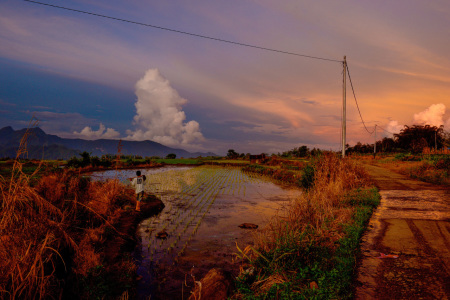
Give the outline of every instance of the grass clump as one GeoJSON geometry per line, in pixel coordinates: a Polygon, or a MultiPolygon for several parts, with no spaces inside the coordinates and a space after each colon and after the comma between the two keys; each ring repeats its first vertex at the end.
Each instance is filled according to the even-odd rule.
{"type": "Polygon", "coordinates": [[[184,159],[182,158],[178,159],[174,158],[176,159],[156,159],[155,161],[160,164],[165,164],[188,165],[197,165],[202,164],[202,161],[198,159],[184,159]]]}
{"type": "MultiPolygon", "coordinates": [[[[44,175],[36,181],[32,180],[35,174],[26,174],[23,170],[23,163],[16,159],[10,173],[11,178],[0,178],[0,299],[31,299],[60,298],[64,294],[64,288],[72,287],[77,297],[88,298],[92,296],[85,285],[79,284],[96,268],[102,265],[101,248],[106,239],[105,233],[107,228],[114,230],[113,224],[117,214],[117,210],[124,205],[133,205],[134,194],[114,180],[103,182],[93,182],[72,172],[66,171],[44,175]]],[[[18,156],[23,153],[24,148],[19,148],[18,156]]]]}
{"type": "Polygon", "coordinates": [[[237,298],[250,299],[333,299],[352,298],[352,282],[360,237],[373,210],[379,204],[379,196],[377,190],[372,188],[367,174],[363,168],[350,159],[342,159],[332,154],[325,154],[314,161],[311,166],[314,180],[310,188],[288,207],[284,213],[274,218],[265,229],[257,233],[255,247],[248,246],[237,254],[244,260],[242,271],[237,283],[238,289],[237,298]]]}
{"type": "Polygon", "coordinates": [[[427,155],[423,157],[421,162],[413,166],[407,167],[401,170],[403,174],[404,174],[414,179],[417,179],[426,182],[441,185],[450,185],[450,155],[446,154],[440,155],[434,154],[436,155],[427,155]]]}
{"type": "Polygon", "coordinates": [[[283,169],[275,167],[268,166],[256,164],[249,164],[248,166],[244,166],[242,169],[243,172],[255,173],[260,175],[267,176],[283,184],[293,185],[297,186],[301,186],[300,180],[301,176],[299,171],[290,169],[283,169]]]}

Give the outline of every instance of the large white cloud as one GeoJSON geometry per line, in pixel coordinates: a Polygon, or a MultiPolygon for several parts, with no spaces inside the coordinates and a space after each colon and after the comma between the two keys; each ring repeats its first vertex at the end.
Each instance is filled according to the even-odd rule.
{"type": "Polygon", "coordinates": [[[444,104],[440,103],[441,104],[434,104],[429,107],[423,111],[414,115],[414,124],[423,125],[430,125],[440,127],[438,126],[444,125],[444,119],[443,119],[445,114],[446,108],[444,104]]]}
{"type": "Polygon", "coordinates": [[[169,81],[161,75],[158,69],[149,69],[141,79],[136,83],[135,90],[137,101],[135,105],[137,113],[134,118],[135,130],[127,130],[128,140],[152,140],[168,146],[188,146],[196,142],[203,141],[204,139],[198,122],[192,121],[185,123],[186,117],[185,113],[182,109],[182,106],[187,103],[187,100],[181,97],[178,93],[171,85],[169,81]]]}
{"type": "Polygon", "coordinates": [[[403,125],[400,125],[398,121],[394,120],[391,120],[386,127],[386,131],[388,131],[383,133],[383,134],[392,133],[399,133],[401,129],[405,128],[404,127],[403,125]]]}
{"type": "MultiPolygon", "coordinates": [[[[420,112],[413,115],[413,124],[420,125],[428,125],[435,126],[440,127],[438,126],[444,125],[444,127],[447,131],[450,130],[450,117],[445,121],[446,106],[441,103],[437,104],[433,104],[424,110],[420,112]]],[[[395,120],[389,122],[386,128],[387,131],[393,133],[398,133],[404,126],[399,124],[399,122],[395,120]]]]}

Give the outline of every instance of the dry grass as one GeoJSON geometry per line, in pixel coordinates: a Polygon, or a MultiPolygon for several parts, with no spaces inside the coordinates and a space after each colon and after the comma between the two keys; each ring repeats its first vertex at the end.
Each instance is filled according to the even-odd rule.
{"type": "Polygon", "coordinates": [[[0,177],[1,206],[0,225],[0,299],[41,299],[49,297],[59,297],[61,282],[69,271],[82,275],[86,274],[88,270],[100,264],[101,258],[95,246],[102,242],[102,234],[105,228],[110,226],[112,215],[124,197],[128,197],[125,188],[114,181],[95,183],[67,171],[42,177],[35,187],[31,186],[30,179],[34,174],[27,175],[22,172],[22,165],[18,158],[26,152],[26,134],[23,140],[13,167],[11,178],[0,177]],[[72,270],[67,270],[68,265],[72,265],[72,270]]]}
{"type": "Polygon", "coordinates": [[[304,172],[305,176],[313,175],[314,179],[311,187],[277,216],[262,230],[255,233],[255,247],[248,246],[242,250],[238,247],[238,257],[244,261],[239,280],[239,290],[234,299],[256,298],[275,299],[338,299],[350,297],[351,276],[354,269],[355,252],[359,232],[363,229],[359,221],[371,211],[367,206],[362,209],[362,203],[373,200],[361,196],[372,183],[364,168],[351,159],[347,158],[343,159],[333,153],[326,153],[313,162],[313,171],[304,172]],[[243,266],[247,261],[251,267],[243,266]]]}
{"type": "Polygon", "coordinates": [[[443,148],[438,150],[433,148],[425,147],[422,152],[422,153],[427,155],[434,154],[446,155],[450,155],[450,149],[447,149],[443,148]]]}
{"type": "Polygon", "coordinates": [[[255,296],[266,293],[274,284],[280,284],[288,281],[288,279],[282,274],[274,274],[264,279],[257,281],[252,284],[252,289],[256,291],[255,296]]]}
{"type": "Polygon", "coordinates": [[[350,221],[355,209],[347,203],[345,196],[352,189],[369,186],[370,180],[364,168],[350,159],[342,159],[332,154],[326,154],[315,163],[315,179],[313,188],[303,194],[289,205],[282,214],[274,218],[266,228],[258,233],[255,240],[258,249],[268,252],[280,246],[283,242],[288,241],[293,248],[301,249],[303,244],[309,244],[313,242],[322,246],[331,247],[343,236],[342,226],[350,221]],[[293,246],[292,243],[299,243],[293,246]]]}

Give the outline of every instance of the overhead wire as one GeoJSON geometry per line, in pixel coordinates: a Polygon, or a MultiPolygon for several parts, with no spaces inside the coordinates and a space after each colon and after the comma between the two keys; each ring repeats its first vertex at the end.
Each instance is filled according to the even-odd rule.
{"type": "Polygon", "coordinates": [[[362,123],[363,124],[366,131],[371,135],[374,133],[374,129],[373,131],[368,130],[368,129],[365,123],[360,110],[357,100],[355,92],[351,78],[348,66],[348,64],[346,65],[347,71],[347,72],[351,86],[353,95],[355,100],[356,105],[361,119],[362,123]]]}
{"type": "Polygon", "coordinates": [[[250,44],[233,41],[215,37],[203,35],[195,33],[174,29],[140,22],[119,18],[105,15],[82,10],[75,9],[56,5],[30,0],[23,0],[26,2],[42,5],[65,10],[86,14],[118,21],[139,25],[153,28],[168,31],[200,38],[212,40],[246,47],[254,48],[267,51],[296,56],[325,61],[343,63],[339,60],[321,57],[302,54],[271,48],[264,47],[250,44]]]}
{"type": "Polygon", "coordinates": [[[378,125],[377,126],[377,127],[382,129],[384,131],[390,134],[394,135],[396,134],[389,131],[378,125]]]}
{"type": "MultiPolygon", "coordinates": [[[[271,48],[254,45],[246,43],[238,42],[210,36],[169,28],[151,24],[144,23],[136,21],[124,19],[77,9],[56,5],[41,2],[32,0],[23,0],[26,2],[32,3],[65,10],[113,20],[138,25],[158,29],[190,36],[226,43],[234,45],[253,48],[283,54],[302,57],[319,60],[332,62],[343,63],[341,60],[333,59],[322,57],[303,54],[287,51],[271,48]]],[[[366,131],[371,135],[375,132],[373,131],[368,130],[361,113],[356,96],[347,63],[346,67],[354,98],[362,123],[366,131]]],[[[394,134],[381,127],[380,128],[389,133],[394,134]]],[[[341,130],[341,140],[343,133],[341,130]]]]}

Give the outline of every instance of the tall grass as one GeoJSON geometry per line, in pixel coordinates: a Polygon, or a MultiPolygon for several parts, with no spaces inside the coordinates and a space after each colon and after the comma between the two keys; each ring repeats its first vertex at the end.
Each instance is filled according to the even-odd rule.
{"type": "Polygon", "coordinates": [[[310,188],[288,206],[283,213],[275,217],[265,229],[256,234],[255,247],[248,247],[240,252],[239,256],[250,259],[250,267],[242,274],[238,283],[239,289],[238,298],[259,299],[274,297],[300,299],[317,297],[325,299],[346,298],[351,280],[358,240],[364,224],[377,202],[378,196],[376,190],[368,189],[371,181],[363,168],[350,159],[342,159],[333,154],[326,154],[312,162],[310,176],[314,179],[310,188]],[[361,207],[369,207],[361,220],[361,207]],[[346,272],[347,276],[343,283],[338,278],[346,272]],[[254,270],[251,277],[248,272],[249,268],[254,270]],[[348,257],[348,252],[353,254],[348,257]]]}
{"type": "Polygon", "coordinates": [[[60,298],[64,281],[71,274],[81,278],[101,263],[101,257],[97,246],[100,241],[105,228],[111,226],[115,211],[126,199],[130,199],[125,188],[119,185],[117,181],[110,181],[105,183],[91,182],[87,179],[66,171],[41,177],[36,185],[32,186],[30,178],[35,174],[28,175],[23,172],[19,157],[26,152],[26,135],[25,135],[12,169],[10,178],[0,177],[0,191],[1,195],[0,212],[0,299],[41,299],[51,297],[60,298]]]}
{"type": "MultiPolygon", "coordinates": [[[[412,178],[435,184],[444,185],[450,185],[450,155],[446,154],[441,154],[431,153],[431,154],[423,156],[422,161],[414,166],[405,167],[400,172],[412,178]]],[[[446,152],[442,150],[441,152],[446,152]]]]}

